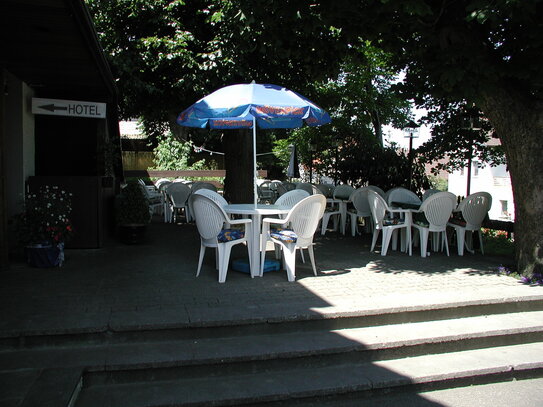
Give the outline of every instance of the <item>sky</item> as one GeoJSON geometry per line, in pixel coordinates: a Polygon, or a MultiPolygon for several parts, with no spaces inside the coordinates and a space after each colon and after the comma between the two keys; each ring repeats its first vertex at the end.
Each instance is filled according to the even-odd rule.
{"type": "MultiPolygon", "coordinates": [[[[397,129],[387,125],[388,126],[383,126],[383,131],[385,146],[391,142],[395,142],[403,148],[409,148],[409,139],[406,135],[401,129],[397,129]]],[[[420,126],[418,136],[413,138],[413,149],[418,147],[429,139],[431,135],[430,134],[431,129],[426,126],[420,126]]],[[[413,109],[414,118],[416,122],[422,117],[426,114],[426,110],[422,109],[413,109]]]]}

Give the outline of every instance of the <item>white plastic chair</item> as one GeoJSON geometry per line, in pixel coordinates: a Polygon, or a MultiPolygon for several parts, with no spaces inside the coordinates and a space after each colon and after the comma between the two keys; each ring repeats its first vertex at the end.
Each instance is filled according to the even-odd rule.
{"type": "Polygon", "coordinates": [[[472,245],[472,236],[473,232],[478,232],[481,252],[484,256],[483,240],[481,230],[482,223],[491,207],[492,203],[492,198],[490,194],[486,192],[477,192],[466,197],[457,207],[456,211],[462,214],[463,221],[457,221],[451,220],[447,225],[453,228],[456,232],[458,255],[462,256],[464,252],[464,245],[470,253],[474,253],[472,245]],[[466,231],[472,232],[466,235],[466,231]]]}
{"type": "Polygon", "coordinates": [[[162,212],[164,203],[163,195],[153,186],[147,186],[142,179],[137,179],[148,200],[150,213],[153,214],[157,212],[162,212]]]}
{"type": "Polygon", "coordinates": [[[267,218],[263,219],[262,235],[261,266],[262,271],[264,268],[267,241],[271,241],[282,248],[283,258],[283,264],[286,270],[288,281],[293,282],[295,279],[295,269],[296,249],[308,248],[314,274],[317,275],[313,247],[313,238],[317,227],[324,212],[326,204],[326,198],[320,194],[316,194],[305,198],[296,204],[287,215],[285,219],[281,219],[267,218]],[[276,228],[272,228],[275,224],[276,228]]]}
{"type": "Polygon", "coordinates": [[[164,217],[165,222],[171,222],[176,219],[178,213],[183,210],[187,223],[191,220],[190,210],[188,203],[188,199],[191,194],[191,189],[186,185],[179,182],[171,183],[165,188],[165,196],[166,194],[164,217]]]}
{"type": "Polygon", "coordinates": [[[380,195],[385,198],[386,194],[384,190],[379,187],[373,185],[369,185],[366,187],[376,192],[380,195]]]}
{"type": "Polygon", "coordinates": [[[191,188],[192,190],[192,192],[194,192],[200,189],[207,189],[217,192],[217,190],[216,186],[210,183],[206,182],[199,181],[192,184],[191,188]]]}
{"type": "MultiPolygon", "coordinates": [[[[451,192],[439,192],[429,197],[422,203],[418,212],[423,213],[426,219],[425,221],[413,219],[413,226],[420,236],[421,257],[426,257],[427,253],[427,243],[430,232],[437,234],[442,236],[442,243],[444,246],[448,257],[449,253],[446,231],[446,228],[451,216],[457,198],[451,192]]],[[[439,244],[438,239],[433,244],[439,244]]],[[[438,249],[434,246],[434,250],[438,249]]]]}
{"type": "Polygon", "coordinates": [[[219,206],[223,207],[228,204],[228,203],[224,197],[217,192],[214,191],[209,189],[204,188],[191,192],[194,194],[199,194],[207,197],[211,199],[216,202],[219,206]]]}
{"type": "Polygon", "coordinates": [[[296,189],[301,190],[303,190],[307,192],[311,195],[314,193],[313,185],[310,183],[297,183],[296,185],[296,189]]]}
{"type": "Polygon", "coordinates": [[[422,201],[424,201],[429,197],[436,193],[440,192],[442,191],[435,189],[430,189],[432,188],[425,190],[422,197],[422,201]]]}
{"type": "Polygon", "coordinates": [[[351,186],[346,184],[341,184],[343,185],[337,185],[334,189],[332,194],[334,199],[348,200],[351,195],[354,191],[354,187],[351,186]]]}
{"type": "Polygon", "coordinates": [[[216,249],[216,267],[219,273],[218,279],[219,283],[225,283],[228,268],[231,249],[233,245],[247,243],[250,266],[253,261],[258,261],[258,259],[251,259],[250,252],[251,237],[250,234],[250,225],[252,221],[249,219],[231,220],[220,206],[213,200],[203,195],[197,194],[192,194],[190,198],[198,231],[201,238],[201,242],[198,267],[196,276],[199,276],[205,253],[206,247],[212,247],[216,249]],[[224,224],[239,225],[244,225],[243,230],[236,229],[224,228],[224,224]]]}
{"type": "Polygon", "coordinates": [[[289,191],[280,196],[275,202],[274,204],[283,206],[292,207],[300,201],[311,195],[307,191],[300,189],[294,189],[296,190],[289,191]]]}
{"type": "Polygon", "coordinates": [[[258,186],[257,184],[257,189],[259,201],[262,203],[266,203],[273,202],[275,199],[275,194],[273,190],[271,188],[271,181],[267,180],[263,180],[258,186]]]}
{"type": "Polygon", "coordinates": [[[373,252],[380,232],[382,232],[381,256],[386,256],[391,239],[393,242],[393,249],[395,249],[397,245],[397,231],[401,229],[406,229],[410,226],[404,220],[397,218],[392,218],[388,215],[401,212],[401,210],[390,208],[383,197],[378,193],[373,190],[368,190],[367,196],[374,223],[372,242],[370,251],[373,252]]]}
{"type": "Polygon", "coordinates": [[[408,189],[401,187],[396,187],[387,192],[386,202],[389,206],[393,206],[393,202],[398,202],[416,205],[420,205],[422,201],[416,194],[408,189]]]}
{"type": "Polygon", "coordinates": [[[333,195],[334,186],[330,184],[317,184],[316,186],[322,194],[324,194],[326,198],[331,198],[333,195]]]}
{"type": "Polygon", "coordinates": [[[368,199],[368,191],[373,190],[368,187],[362,187],[355,190],[351,195],[349,199],[352,203],[355,208],[350,210],[346,213],[350,216],[351,230],[352,237],[356,236],[357,230],[357,222],[359,217],[366,218],[370,217],[370,223],[373,230],[373,226],[372,215],[368,199]]]}
{"type": "MultiPolygon", "coordinates": [[[[207,197],[215,202],[222,208],[226,205],[228,205],[228,203],[224,197],[218,193],[211,190],[209,189],[204,188],[196,190],[192,193],[202,195],[207,197]]],[[[225,226],[230,227],[229,223],[225,226]]],[[[228,214],[226,215],[230,218],[231,218],[228,214]]]]}

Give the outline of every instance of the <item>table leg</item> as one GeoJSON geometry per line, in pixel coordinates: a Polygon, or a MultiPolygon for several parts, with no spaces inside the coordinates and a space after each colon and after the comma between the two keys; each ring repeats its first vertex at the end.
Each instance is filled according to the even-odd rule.
{"type": "Polygon", "coordinates": [[[341,220],[340,218],[341,224],[341,232],[344,236],[345,234],[347,211],[347,203],[345,202],[340,202],[339,204],[340,214],[341,220]]]}
{"type": "Polygon", "coordinates": [[[251,257],[250,261],[251,265],[251,277],[260,276],[260,258],[261,236],[261,216],[258,214],[253,214],[252,217],[252,238],[251,257]]]}

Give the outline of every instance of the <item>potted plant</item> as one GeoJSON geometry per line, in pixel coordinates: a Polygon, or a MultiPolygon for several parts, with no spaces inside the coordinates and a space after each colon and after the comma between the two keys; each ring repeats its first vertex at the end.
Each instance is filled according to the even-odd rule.
{"type": "Polygon", "coordinates": [[[72,194],[56,186],[44,185],[36,192],[31,192],[26,195],[23,207],[23,212],[16,216],[14,222],[18,240],[23,245],[27,262],[34,267],[52,267],[61,266],[64,261],[64,246],[73,234],[73,228],[71,220],[72,206],[72,194]]]}
{"type": "Polygon", "coordinates": [[[147,197],[141,186],[138,182],[130,181],[122,188],[120,193],[116,198],[116,222],[119,228],[121,241],[125,243],[132,244],[139,243],[143,240],[147,226],[150,222],[151,218],[151,214],[147,197]]]}

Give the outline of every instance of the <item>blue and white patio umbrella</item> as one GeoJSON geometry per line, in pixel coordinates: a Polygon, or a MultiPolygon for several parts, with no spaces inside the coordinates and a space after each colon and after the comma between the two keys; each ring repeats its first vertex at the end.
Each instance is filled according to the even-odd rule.
{"type": "Polygon", "coordinates": [[[249,84],[236,84],[221,88],[201,99],[178,115],[177,121],[179,125],[199,128],[228,129],[253,128],[254,199],[255,207],[257,202],[256,126],[264,129],[277,128],[296,128],[301,127],[305,124],[309,126],[317,126],[329,123],[331,119],[327,112],[303,96],[283,87],[271,84],[257,84],[253,82],[249,84]]]}

